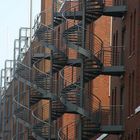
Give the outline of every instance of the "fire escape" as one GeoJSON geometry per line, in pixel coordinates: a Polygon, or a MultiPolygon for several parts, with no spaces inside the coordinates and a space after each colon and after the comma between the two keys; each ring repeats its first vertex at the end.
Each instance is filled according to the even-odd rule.
{"type": "Polygon", "coordinates": [[[10,121],[11,113],[12,113],[10,109],[11,97],[12,97],[9,91],[9,87],[11,86],[11,82],[13,78],[13,60],[7,60],[5,61],[5,65],[4,69],[1,70],[1,74],[0,78],[1,76],[0,85],[0,94],[1,92],[0,101],[1,106],[0,108],[1,112],[0,113],[0,120],[4,120],[2,121],[0,121],[0,129],[2,132],[1,138],[6,139],[8,139],[10,134],[11,134],[10,126],[11,122],[10,121]],[[3,114],[2,112],[3,109],[3,114]]]}
{"type": "MultiPolygon", "coordinates": [[[[16,58],[14,60],[14,75],[17,81],[18,82],[14,85],[18,87],[18,93],[15,93],[13,98],[14,104],[14,116],[18,122],[28,129],[28,139],[32,139],[43,140],[47,139],[52,140],[58,139],[63,140],[89,140],[99,133],[118,134],[122,133],[124,131],[122,118],[123,112],[123,106],[115,106],[103,107],[99,98],[85,87],[86,84],[100,75],[120,76],[124,74],[124,66],[121,60],[124,52],[124,47],[118,47],[116,52],[113,47],[106,46],[104,47],[102,39],[100,38],[87,28],[90,24],[98,19],[103,15],[117,17],[123,17],[126,12],[126,6],[124,2],[115,4],[113,4],[108,0],[83,0],[74,2],[70,1],[65,2],[58,6],[58,3],[54,1],[52,10],[42,11],[36,18],[34,29],[34,41],[28,51],[28,49],[23,53],[19,52],[21,58],[21,54],[23,55],[23,59],[16,58]],[[61,128],[57,129],[57,120],[65,113],[69,113],[79,115],[79,119],[75,120],[71,123],[61,128]],[[69,59],[68,50],[71,49],[75,51],[78,56],[74,59],[69,59]],[[45,104],[35,108],[32,107],[41,100],[47,100],[45,104]],[[56,30],[61,24],[65,25],[63,33],[57,33],[56,30]],[[58,43],[60,38],[64,38],[65,44],[58,47],[58,43]],[[111,63],[113,58],[111,57],[114,52],[117,63],[111,63]],[[66,7],[64,6],[70,3],[73,5],[68,8],[63,8],[58,10],[61,6],[66,7]],[[31,61],[31,63],[27,64],[27,60],[31,61]],[[58,34],[59,38],[55,35],[58,34]],[[74,69],[73,73],[70,72],[74,69]],[[43,115],[43,111],[46,115],[43,115]]],[[[18,139],[22,133],[17,133],[13,139],[18,139]]],[[[24,38],[27,42],[28,35],[26,35],[26,39],[24,38]]],[[[22,49],[27,48],[27,44],[22,49]]]]}

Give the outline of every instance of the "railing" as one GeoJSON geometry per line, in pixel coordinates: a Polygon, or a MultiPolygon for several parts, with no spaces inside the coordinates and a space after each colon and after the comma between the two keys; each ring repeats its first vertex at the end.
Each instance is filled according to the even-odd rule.
{"type": "Polygon", "coordinates": [[[103,48],[102,55],[102,62],[104,65],[105,66],[123,66],[124,64],[124,46],[110,46],[112,47],[107,47],[103,48]]]}
{"type": "Polygon", "coordinates": [[[124,115],[124,106],[122,105],[112,105],[110,106],[102,106],[101,112],[101,116],[102,120],[101,118],[102,122],[101,120],[101,125],[123,125],[124,119],[123,121],[124,115]]]}
{"type": "Polygon", "coordinates": [[[23,62],[16,61],[17,68],[15,72],[15,74],[16,74],[21,77],[25,79],[26,80],[30,81],[31,79],[30,80],[31,76],[30,78],[30,72],[32,72],[32,69],[28,66],[22,63],[23,62]]]}
{"type": "Polygon", "coordinates": [[[19,95],[17,95],[13,98],[14,108],[14,113],[16,117],[17,118],[21,118],[19,119],[23,120],[28,123],[28,127],[31,127],[29,126],[30,124],[31,109],[25,104],[27,103],[24,103],[25,94],[23,93],[24,94],[20,94],[20,98],[19,95]]]}
{"type": "Polygon", "coordinates": [[[17,61],[23,61],[25,57],[27,52],[29,51],[30,45],[30,33],[29,35],[30,31],[30,28],[26,27],[21,27],[19,31],[19,39],[16,39],[14,43],[14,60],[17,61]]]}
{"type": "Polygon", "coordinates": [[[13,79],[13,64],[14,66],[13,60],[6,60],[5,63],[5,68],[1,70],[1,83],[3,87],[4,85],[5,90],[7,90],[10,85],[10,84],[13,79]]]}
{"type": "Polygon", "coordinates": [[[57,12],[61,12],[62,9],[66,1],[67,0],[57,0],[54,4],[54,11],[57,12]]]}
{"type": "Polygon", "coordinates": [[[17,68],[16,72],[19,76],[28,81],[32,83],[32,84],[36,84],[37,87],[42,89],[50,91],[53,86],[55,86],[57,82],[57,81],[52,78],[54,77],[51,77],[49,71],[48,73],[44,71],[39,69],[36,65],[37,64],[39,64],[40,60],[40,59],[34,63],[33,68],[32,70],[29,66],[28,66],[20,62],[17,62],[18,67],[17,68]],[[31,78],[30,73],[33,73],[33,75],[31,78]],[[41,82],[43,83],[40,83],[41,82]]]}
{"type": "MultiPolygon", "coordinates": [[[[87,37],[86,43],[85,41],[84,44],[87,47],[85,48],[84,49],[84,50],[87,54],[86,58],[87,57],[91,57],[92,54],[97,57],[97,55],[99,59],[99,55],[98,54],[102,51],[103,47],[103,42],[99,37],[83,27],[81,22],[78,23],[76,20],[67,20],[66,15],[65,17],[67,11],[68,12],[75,12],[80,11],[79,7],[82,6],[82,3],[78,3],[80,4],[77,4],[65,10],[62,14],[63,20],[64,18],[67,26],[64,36],[67,44],[72,44],[82,49],[83,45],[82,47],[82,31],[85,30],[87,37]],[[70,33],[70,29],[74,28],[72,29],[76,28],[75,32],[72,30],[70,33]]],[[[101,58],[100,59],[103,57],[101,56],[100,56],[101,58]]],[[[75,13],[74,16],[76,16],[75,13]]],[[[73,18],[76,19],[76,17],[73,18]]]]}
{"type": "Polygon", "coordinates": [[[54,9],[51,8],[43,11],[40,12],[42,13],[40,13],[36,16],[34,21],[34,25],[33,30],[34,28],[34,34],[37,30],[38,29],[42,26],[41,25],[49,26],[48,27],[48,29],[52,29],[52,27],[53,23],[52,25],[53,18],[52,11],[54,10],[56,12],[60,12],[66,0],[59,0],[55,2],[54,3],[54,8],[53,6],[54,9]]]}
{"type": "Polygon", "coordinates": [[[77,120],[61,128],[58,132],[58,139],[61,140],[77,140],[78,138],[78,134],[77,133],[80,128],[80,126],[79,128],[80,124],[79,120],[77,120]]]}
{"type": "Polygon", "coordinates": [[[49,49],[54,51],[55,52],[62,52],[60,53],[65,52],[66,54],[66,49],[65,45],[64,47],[59,47],[60,45],[62,46],[62,36],[63,34],[59,32],[58,31],[56,36],[56,32],[53,27],[52,20],[51,21],[49,16],[47,20],[46,18],[45,21],[42,20],[42,18],[45,14],[45,17],[47,17],[48,14],[52,12],[52,9],[49,10],[47,10],[43,11],[36,16],[34,26],[34,38],[36,38],[37,37],[39,42],[41,43],[40,46],[44,48],[45,47],[47,48],[48,46],[49,49]],[[55,47],[58,46],[57,48],[55,47]],[[61,44],[60,43],[61,41],[61,44]]]}
{"type": "Polygon", "coordinates": [[[44,102],[46,103],[38,107],[36,107],[36,108],[32,110],[33,122],[33,124],[37,124],[41,122],[49,125],[48,118],[49,120],[49,113],[48,115],[49,109],[49,102],[44,102]]]}
{"type": "Polygon", "coordinates": [[[36,32],[42,25],[44,25],[50,27],[50,29],[53,28],[49,25],[52,25],[52,15],[51,17],[52,13],[52,9],[48,9],[50,10],[42,11],[40,12],[42,13],[40,13],[35,17],[33,30],[34,30],[34,36],[36,32]]]}
{"type": "Polygon", "coordinates": [[[63,70],[59,71],[61,72],[60,75],[62,79],[64,82],[64,87],[62,87],[61,96],[62,97],[64,98],[66,102],[69,102],[78,106],[79,107],[81,106],[80,101],[80,91],[82,90],[84,94],[85,98],[83,96],[84,106],[83,104],[83,109],[88,113],[89,117],[92,117],[98,123],[100,121],[99,116],[100,109],[101,103],[100,99],[93,94],[88,91],[89,90],[83,89],[80,85],[80,81],[78,73],[77,73],[79,68],[72,68],[71,66],[67,66],[69,67],[65,67],[63,70]],[[71,70],[74,69],[74,71],[71,70]]]}
{"type": "Polygon", "coordinates": [[[49,101],[45,101],[45,103],[44,103],[40,106],[35,108],[35,109],[32,110],[32,114],[33,120],[32,119],[33,127],[33,132],[35,133],[37,132],[36,136],[37,135],[39,131],[41,136],[41,132],[43,137],[44,133],[45,134],[49,136],[49,131],[51,131],[51,137],[55,137],[55,128],[54,123],[50,122],[50,118],[51,120],[49,112],[50,111],[49,108],[50,110],[50,105],[49,101]],[[39,125],[40,127],[37,126],[39,125]]]}
{"type": "Polygon", "coordinates": [[[126,5],[126,0],[102,0],[105,7],[106,6],[121,6],[126,5]]]}
{"type": "Polygon", "coordinates": [[[101,113],[101,101],[94,93],[93,95],[94,91],[93,92],[92,94],[90,91],[86,91],[85,89],[84,94],[84,102],[83,109],[87,111],[90,117],[91,115],[92,117],[92,119],[98,124],[99,124],[101,120],[101,115],[100,117],[101,113]]]}

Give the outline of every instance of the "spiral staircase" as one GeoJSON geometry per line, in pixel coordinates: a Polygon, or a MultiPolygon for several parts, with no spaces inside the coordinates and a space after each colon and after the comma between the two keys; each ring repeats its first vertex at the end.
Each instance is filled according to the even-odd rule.
{"type": "Polygon", "coordinates": [[[95,78],[100,74],[118,76],[122,75],[125,69],[118,64],[112,67],[112,66],[105,63],[104,62],[108,54],[107,50],[104,49],[102,40],[97,36],[88,30],[87,27],[91,22],[93,22],[103,15],[118,17],[122,17],[125,13],[126,9],[125,5],[119,5],[114,6],[106,1],[90,0],[86,0],[85,3],[78,2],[73,6],[67,9],[61,14],[56,13],[56,16],[61,17],[65,20],[66,25],[68,25],[63,34],[64,39],[67,46],[68,47],[75,50],[79,54],[79,58],[83,57],[83,63],[80,65],[81,69],[83,68],[83,76],[78,77],[74,80],[69,80],[71,75],[70,71],[71,67],[77,67],[78,70],[80,66],[73,63],[61,70],[61,77],[64,81],[65,85],[61,92],[61,96],[60,99],[62,103],[66,106],[67,110],[73,113],[78,114],[82,117],[80,120],[71,123],[63,127],[59,131],[59,140],[75,139],[79,139],[88,140],[94,137],[98,133],[104,133],[119,134],[123,132],[123,128],[122,123],[118,122],[114,125],[111,121],[109,125],[109,120],[104,119],[111,117],[110,112],[114,112],[114,110],[118,110],[120,116],[124,107],[120,106],[111,106],[106,109],[102,107],[100,99],[93,94],[88,91],[83,85],[84,85],[91,80],[95,78]],[[86,41],[86,35],[84,34],[89,34],[89,37],[86,41]],[[63,74],[64,71],[66,71],[70,74],[63,74]],[[84,8],[79,7],[85,7],[85,11],[84,8]],[[103,116],[105,118],[100,118],[103,116]],[[83,38],[83,34],[85,35],[83,38]],[[82,124],[82,128],[80,127],[82,124]],[[75,132],[72,131],[75,130],[75,132]],[[79,135],[80,132],[80,137],[79,135]]]}
{"type": "MultiPolygon", "coordinates": [[[[73,6],[67,9],[63,12],[57,12],[54,14],[53,25],[39,22],[41,21],[42,13],[38,16],[35,25],[35,35],[34,41],[41,43],[36,47],[32,48],[32,66],[28,66],[21,62],[17,62],[16,78],[27,85],[30,89],[30,107],[20,103],[20,98],[16,95],[14,98],[15,108],[14,115],[16,119],[26,127],[31,128],[32,135],[35,139],[39,140],[43,140],[48,139],[55,140],[57,131],[58,131],[58,138],[61,140],[79,139],[88,140],[95,136],[98,133],[105,133],[118,134],[123,131],[123,127],[121,123],[115,124],[109,124],[103,125],[105,120],[101,117],[107,118],[104,123],[108,123],[108,119],[111,114],[111,109],[117,111],[116,107],[110,107],[106,109],[103,109],[100,99],[95,95],[85,88],[85,84],[94,79],[101,74],[114,75],[120,76],[124,73],[124,69],[121,68],[116,70],[110,66],[106,70],[106,65],[104,64],[104,60],[106,56],[106,50],[104,49],[102,40],[97,36],[85,28],[92,22],[93,22],[103,15],[113,16],[118,17],[122,17],[126,11],[125,6],[123,5],[118,6],[118,11],[113,9],[114,6],[117,10],[117,6],[108,5],[107,1],[97,0],[86,0],[85,4],[78,2],[73,6]],[[67,47],[72,49],[76,51],[78,55],[76,60],[69,60],[66,52],[64,48],[57,48],[56,40],[54,38],[55,31],[53,27],[58,26],[62,23],[69,25],[61,35],[64,39],[67,47]],[[53,133],[56,126],[55,122],[65,113],[79,114],[79,119],[57,130],[53,133]],[[48,100],[48,104],[42,105],[41,107],[43,111],[48,112],[49,116],[43,119],[38,112],[38,108],[32,111],[31,107],[43,99],[48,100]],[[58,81],[55,80],[54,76],[56,73],[60,74],[60,80],[62,81],[63,85],[59,91],[61,95],[57,95],[54,91],[56,87],[58,81]],[[40,64],[46,61],[50,61],[51,70],[47,72],[40,68],[40,64]],[[70,71],[73,67],[76,71],[71,75],[70,71]],[[87,41],[84,34],[89,34],[89,38],[87,41]],[[85,7],[85,13],[82,12],[81,7],[85,7]],[[71,76],[75,77],[73,80],[69,80],[71,76]],[[83,15],[85,15],[85,20],[83,23],[83,15]],[[81,75],[77,74],[82,71],[81,75]]],[[[122,112],[122,107],[119,107],[118,110],[122,112]]],[[[31,140],[33,138],[30,136],[31,140]]],[[[112,53],[111,51],[108,53],[112,53]]]]}
{"type": "MultiPolygon", "coordinates": [[[[25,84],[30,88],[30,103],[30,107],[28,106],[26,102],[24,104],[22,101],[23,98],[21,96],[25,96],[23,91],[20,91],[20,96],[19,98],[19,94],[15,94],[17,95],[13,98],[14,106],[14,116],[18,121],[20,123],[24,126],[30,129],[31,132],[33,137],[29,136],[31,140],[33,138],[37,139],[50,139],[54,140],[55,139],[54,135],[50,134],[50,131],[52,128],[50,121],[50,118],[40,119],[39,115],[35,113],[29,108],[31,107],[37,103],[41,100],[51,100],[50,104],[52,109],[51,116],[51,121],[54,121],[64,113],[65,107],[60,101],[60,100],[55,94],[53,91],[56,85],[57,80],[54,80],[53,75],[56,73],[65,66],[67,61],[67,57],[63,51],[57,48],[56,47],[54,43],[53,37],[54,31],[52,27],[52,25],[48,25],[48,26],[39,22],[38,22],[44,12],[43,12],[37,17],[37,21],[35,23],[35,27],[34,42],[40,42],[41,45],[37,44],[37,47],[32,48],[32,53],[31,66],[29,66],[25,63],[24,65],[24,59],[22,62],[18,61],[16,62],[16,66],[15,77],[21,82],[25,84]],[[47,61],[45,60],[52,61],[52,66],[50,63],[52,70],[50,71],[44,72],[46,71],[40,69],[39,67],[40,63],[47,61]],[[49,49],[49,51],[45,52],[44,51],[45,49],[49,49]]],[[[49,112],[49,108],[46,108],[46,106],[46,105],[42,107],[47,109],[47,112],[49,112]]]]}

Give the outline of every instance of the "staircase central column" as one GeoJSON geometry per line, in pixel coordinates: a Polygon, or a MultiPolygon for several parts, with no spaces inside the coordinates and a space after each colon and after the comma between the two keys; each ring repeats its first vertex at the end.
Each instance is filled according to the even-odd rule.
{"type": "MultiPolygon", "coordinates": [[[[54,128],[51,127],[52,121],[52,102],[50,99],[49,104],[49,126],[50,124],[49,129],[49,134],[48,139],[51,140],[52,134],[52,129],[54,128]]],[[[54,51],[50,50],[51,51],[51,55],[50,62],[51,60],[50,71],[50,84],[51,84],[50,88],[50,92],[53,93],[53,90],[52,92],[53,88],[53,77],[52,79],[53,75],[53,70],[52,72],[53,66],[53,52],[54,51]]],[[[54,12],[55,8],[54,10],[55,5],[56,1],[55,3],[56,0],[53,0],[52,3],[52,7],[51,11],[52,11],[51,15],[52,19],[51,20],[52,27],[54,30],[54,21],[53,23],[54,17],[54,12]]],[[[51,41],[52,39],[53,43],[54,45],[54,33],[52,29],[51,41]]]]}
{"type": "MultiPolygon", "coordinates": [[[[86,29],[85,31],[86,27],[86,22],[85,18],[86,8],[86,0],[79,0],[79,2],[81,5],[81,9],[80,9],[82,12],[82,22],[81,20],[82,26],[82,30],[81,28],[82,34],[82,39],[81,37],[82,41],[81,39],[82,44],[82,48],[83,48],[87,47],[85,46],[86,36],[86,29]]],[[[81,60],[82,60],[81,64],[80,77],[80,88],[81,86],[80,95],[80,107],[83,108],[84,106],[84,89],[83,91],[84,87],[84,59],[85,59],[83,55],[80,55],[81,60]]],[[[82,138],[82,119],[80,115],[79,122],[79,128],[78,139],[81,140],[82,138]]]]}

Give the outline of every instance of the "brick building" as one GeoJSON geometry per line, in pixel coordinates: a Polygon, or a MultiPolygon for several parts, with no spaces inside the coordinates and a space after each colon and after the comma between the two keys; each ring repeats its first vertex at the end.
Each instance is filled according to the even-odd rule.
{"type": "Polygon", "coordinates": [[[124,59],[125,70],[125,74],[123,77],[117,78],[112,78],[112,104],[117,104],[124,105],[125,113],[124,119],[125,129],[122,139],[129,140],[138,140],[140,139],[139,128],[139,99],[139,56],[139,35],[139,25],[140,17],[138,13],[139,13],[140,9],[140,1],[134,1],[128,0],[126,1],[127,7],[127,12],[122,19],[113,18],[113,24],[112,41],[113,45],[118,46],[124,46],[125,50],[124,59]]]}
{"type": "MultiPolygon", "coordinates": [[[[30,39],[28,32],[29,28],[21,28],[24,34],[19,34],[19,39],[15,40],[14,47],[14,64],[10,65],[10,69],[11,75],[1,74],[1,93],[3,93],[1,100],[1,135],[2,139],[7,140],[14,139],[12,140],[41,139],[47,139],[52,140],[56,139],[65,140],[93,140],[97,139],[116,140],[139,140],[140,136],[138,119],[139,120],[139,73],[139,54],[139,43],[138,39],[139,35],[139,18],[140,2],[137,0],[133,1],[129,0],[78,0],[74,1],[48,0],[42,0],[41,12],[37,17],[35,21],[33,40],[30,47],[29,43],[30,39]]],[[[5,66],[5,72],[9,67],[5,66]]]]}

